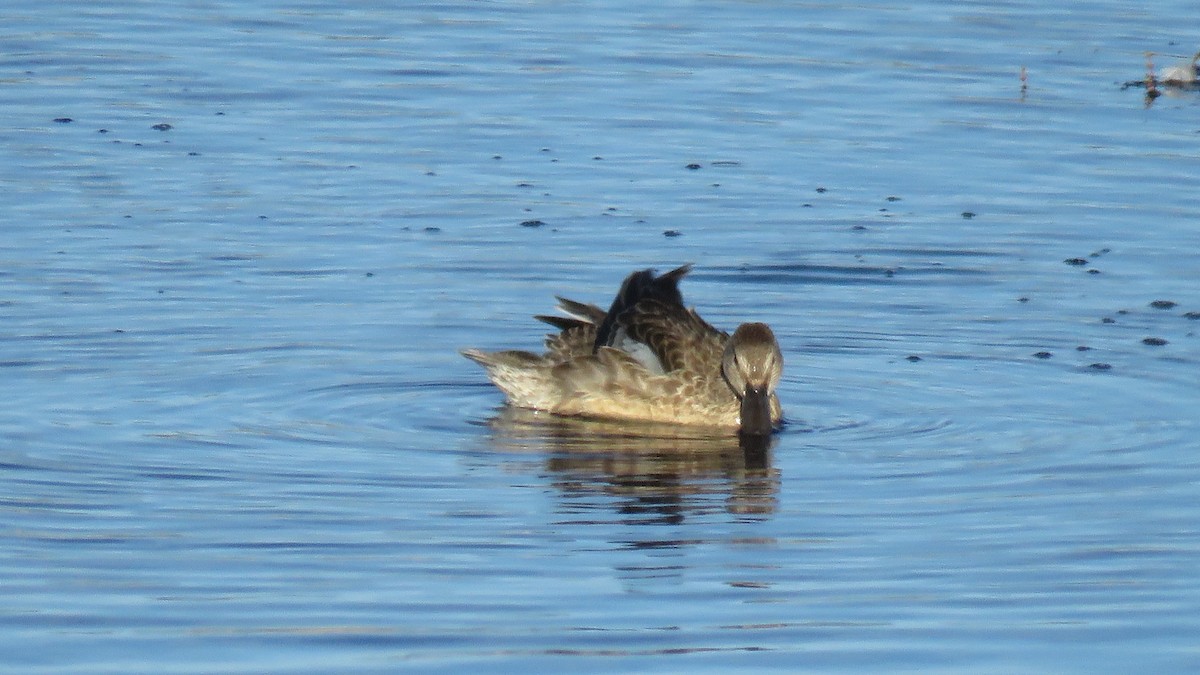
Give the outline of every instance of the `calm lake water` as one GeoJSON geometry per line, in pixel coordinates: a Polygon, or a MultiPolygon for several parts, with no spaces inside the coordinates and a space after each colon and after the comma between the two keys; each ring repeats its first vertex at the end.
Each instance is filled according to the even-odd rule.
{"type": "Polygon", "coordinates": [[[1196,53],[1194,2],[986,3],[544,2],[252,3],[10,2],[0,9],[0,392],[0,669],[12,672],[627,672],[632,671],[1197,672],[1200,655],[1200,92],[1173,90],[1149,104],[1127,80],[1196,53]],[[684,296],[718,327],[767,320],[781,340],[788,366],[781,394],[790,423],[764,455],[716,437],[644,438],[620,428],[548,423],[503,411],[501,396],[458,348],[537,348],[555,294],[606,305],[628,271],[696,262],[684,296]]]}

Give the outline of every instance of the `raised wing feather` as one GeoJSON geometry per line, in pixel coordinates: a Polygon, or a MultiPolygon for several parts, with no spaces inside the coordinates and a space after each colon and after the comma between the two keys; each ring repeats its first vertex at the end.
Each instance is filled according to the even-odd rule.
{"type": "Polygon", "coordinates": [[[683,307],[682,295],[678,289],[678,282],[691,270],[691,265],[687,264],[656,277],[651,269],[632,273],[625,279],[603,321],[599,323],[594,349],[598,350],[601,346],[613,346],[620,338],[617,330],[619,318],[625,313],[635,309],[642,301],[654,300],[668,306],[683,307]]]}
{"type": "Polygon", "coordinates": [[[653,299],[645,299],[617,318],[617,324],[628,337],[649,347],[657,357],[666,373],[680,370],[715,377],[719,375],[722,355],[728,336],[707,323],[694,311],[679,305],[669,305],[653,299]]]}

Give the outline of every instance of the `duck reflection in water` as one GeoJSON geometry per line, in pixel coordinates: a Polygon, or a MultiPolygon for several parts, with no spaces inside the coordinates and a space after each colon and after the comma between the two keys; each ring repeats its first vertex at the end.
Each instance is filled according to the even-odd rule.
{"type": "Polygon", "coordinates": [[[561,417],[526,409],[506,407],[488,423],[493,431],[493,446],[501,450],[544,457],[543,468],[564,499],[564,509],[603,521],[601,513],[614,509],[622,522],[637,524],[677,524],[692,516],[724,511],[740,518],[760,520],[771,517],[776,510],[780,478],[771,461],[772,437],[707,436],[696,429],[676,425],[638,424],[561,417]]]}

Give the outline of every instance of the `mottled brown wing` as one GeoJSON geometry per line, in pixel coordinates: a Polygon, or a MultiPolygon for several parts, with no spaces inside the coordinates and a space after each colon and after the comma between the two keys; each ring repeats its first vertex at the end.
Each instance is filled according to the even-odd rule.
{"type": "Polygon", "coordinates": [[[631,273],[623,282],[611,306],[598,326],[594,349],[598,351],[601,346],[612,346],[618,337],[617,332],[619,318],[645,300],[653,300],[669,306],[683,307],[682,295],[678,289],[678,283],[691,269],[691,264],[686,264],[657,277],[651,269],[631,273]]]}
{"type": "Polygon", "coordinates": [[[664,372],[682,370],[707,376],[716,376],[720,371],[722,356],[728,335],[716,329],[703,320],[694,310],[687,309],[680,305],[667,304],[653,299],[646,299],[621,314],[617,319],[617,323],[629,337],[648,346],[662,363],[664,372]]]}
{"type": "Polygon", "coordinates": [[[550,334],[546,336],[545,344],[547,351],[546,358],[553,363],[559,363],[591,354],[595,338],[596,327],[592,324],[580,321],[556,334],[550,334]]]}

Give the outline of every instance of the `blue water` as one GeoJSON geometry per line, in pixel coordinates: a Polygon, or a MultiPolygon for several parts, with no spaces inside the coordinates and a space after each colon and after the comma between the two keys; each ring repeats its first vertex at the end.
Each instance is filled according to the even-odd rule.
{"type": "Polygon", "coordinates": [[[1200,93],[1171,90],[1152,102],[1120,84],[1143,77],[1147,50],[1158,67],[1193,55],[1191,4],[1091,2],[1058,9],[1039,3],[451,3],[351,6],[340,3],[16,3],[0,11],[0,564],[0,669],[16,672],[627,672],[631,671],[1192,672],[1200,669],[1200,417],[1200,199],[1200,93]],[[767,320],[780,338],[788,365],[781,393],[790,424],[764,457],[713,438],[645,438],[618,428],[548,423],[515,415],[458,348],[537,348],[555,293],[604,305],[629,270],[697,263],[682,290],[716,326],[767,320]]]}

